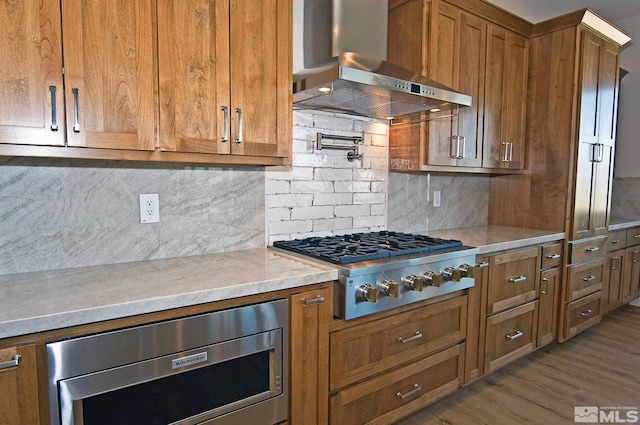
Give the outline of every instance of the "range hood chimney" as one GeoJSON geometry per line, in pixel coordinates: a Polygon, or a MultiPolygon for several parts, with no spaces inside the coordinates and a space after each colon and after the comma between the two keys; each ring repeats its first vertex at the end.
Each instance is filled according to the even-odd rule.
{"type": "Polygon", "coordinates": [[[460,93],[418,74],[387,62],[388,0],[294,0],[294,88],[293,101],[295,109],[314,109],[384,119],[404,117],[423,113],[455,109],[459,106],[471,106],[471,96],[460,93]]]}

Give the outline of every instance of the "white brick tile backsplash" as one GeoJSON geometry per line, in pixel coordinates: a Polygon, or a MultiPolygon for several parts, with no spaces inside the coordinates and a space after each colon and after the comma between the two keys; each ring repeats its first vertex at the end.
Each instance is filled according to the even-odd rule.
{"type": "Polygon", "coordinates": [[[267,180],[265,184],[265,192],[267,195],[271,194],[275,194],[290,193],[290,182],[286,180],[267,180]]]}
{"type": "Polygon", "coordinates": [[[353,180],[353,171],[350,169],[324,168],[316,168],[314,171],[314,180],[340,181],[349,181],[353,180]]]}
{"type": "Polygon", "coordinates": [[[375,204],[381,204],[386,203],[386,193],[354,193],[354,204],[368,204],[366,205],[375,204]]]}
{"type": "Polygon", "coordinates": [[[313,221],[313,228],[314,232],[318,231],[339,231],[343,229],[353,228],[353,218],[349,217],[343,217],[345,218],[322,219],[318,219],[313,221]]]}
{"type": "Polygon", "coordinates": [[[311,206],[313,199],[313,194],[276,194],[267,196],[267,203],[266,201],[267,208],[287,207],[306,206],[311,206]]]}
{"type": "Polygon", "coordinates": [[[266,216],[267,238],[270,244],[275,240],[283,240],[313,236],[373,231],[384,229],[387,223],[388,153],[388,125],[386,121],[354,117],[324,112],[295,110],[294,114],[292,166],[267,168],[266,179],[266,216]],[[348,161],[347,151],[325,148],[320,151],[315,149],[316,135],[318,133],[362,136],[364,140],[359,150],[365,155],[362,160],[348,161]]]}
{"type": "Polygon", "coordinates": [[[335,207],[334,212],[336,217],[356,217],[369,216],[371,210],[370,205],[361,204],[363,205],[340,205],[335,207]]]}
{"type": "Polygon", "coordinates": [[[295,207],[291,209],[291,217],[292,221],[306,219],[333,218],[334,214],[333,212],[334,208],[333,206],[311,206],[309,207],[295,207]]]}
{"type": "Polygon", "coordinates": [[[353,197],[352,193],[348,192],[341,193],[318,193],[314,194],[313,205],[338,205],[353,204],[353,197]]]}
{"type": "Polygon", "coordinates": [[[334,188],[333,182],[327,181],[320,181],[316,180],[310,181],[305,180],[301,181],[291,181],[291,193],[331,193],[334,191],[333,186],[334,188]]]}

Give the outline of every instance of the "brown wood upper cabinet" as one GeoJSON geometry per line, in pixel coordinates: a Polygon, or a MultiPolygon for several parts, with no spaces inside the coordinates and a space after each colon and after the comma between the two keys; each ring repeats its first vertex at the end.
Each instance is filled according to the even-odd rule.
{"type": "Polygon", "coordinates": [[[525,154],[525,122],[528,64],[528,40],[524,37],[494,25],[489,25],[487,33],[487,51],[485,84],[483,150],[482,166],[488,168],[524,169],[525,154]]]}
{"type": "Polygon", "coordinates": [[[392,125],[390,132],[390,166],[392,170],[459,171],[494,171],[501,168],[520,169],[524,168],[524,133],[528,52],[528,39],[483,17],[483,10],[469,11],[456,5],[457,1],[433,0],[390,1],[389,26],[389,60],[428,77],[455,90],[472,96],[472,105],[449,112],[433,113],[422,122],[417,123],[392,125]]]}
{"type": "Polygon", "coordinates": [[[288,156],[283,144],[278,142],[288,131],[284,126],[290,126],[291,90],[288,77],[291,73],[289,45],[290,33],[290,0],[252,0],[237,2],[226,0],[211,0],[197,3],[172,0],[158,0],[158,44],[160,97],[161,149],[168,151],[235,154],[262,156],[288,156]]]}
{"type": "MultiPolygon", "coordinates": [[[[0,48],[4,60],[0,70],[0,90],[11,95],[0,98],[0,144],[94,148],[63,153],[64,149],[46,151],[48,156],[102,157],[107,158],[207,162],[206,156],[162,155],[155,151],[197,154],[233,154],[257,157],[290,157],[291,107],[291,0],[242,1],[208,0],[195,3],[172,0],[142,0],[134,2],[71,0],[42,5],[40,1],[27,0],[1,8],[0,23],[13,34],[0,48]],[[96,148],[120,153],[100,153],[96,148]]],[[[1,153],[21,154],[5,145],[1,153]]]]}

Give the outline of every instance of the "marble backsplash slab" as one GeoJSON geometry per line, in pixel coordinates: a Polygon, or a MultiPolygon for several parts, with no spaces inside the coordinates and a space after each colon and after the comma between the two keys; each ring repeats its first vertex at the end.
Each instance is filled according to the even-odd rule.
{"type": "Polygon", "coordinates": [[[630,220],[634,221],[640,219],[640,177],[630,177],[628,178],[614,178],[613,185],[611,203],[611,222],[620,222],[630,220]]]}
{"type": "Polygon", "coordinates": [[[402,173],[390,172],[389,177],[389,185],[388,228],[408,232],[451,229],[456,228],[488,225],[489,176],[471,175],[467,176],[424,173],[402,173]],[[433,207],[433,192],[437,190],[441,191],[441,207],[433,207]]]}
{"type": "Polygon", "coordinates": [[[20,158],[0,158],[0,275],[16,273],[224,252],[263,247],[265,236],[264,201],[264,170],[260,167],[186,167],[182,165],[161,165],[103,161],[85,161],[20,158]],[[158,193],[160,201],[160,223],[140,224],[138,197],[139,193],[158,193]]]}

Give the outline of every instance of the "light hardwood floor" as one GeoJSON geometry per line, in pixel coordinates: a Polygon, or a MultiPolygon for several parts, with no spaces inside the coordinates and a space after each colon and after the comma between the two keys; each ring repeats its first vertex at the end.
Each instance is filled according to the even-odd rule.
{"type": "Polygon", "coordinates": [[[403,420],[395,425],[463,425],[574,424],[574,407],[581,406],[616,407],[629,407],[640,408],[640,307],[627,305],[606,316],[599,325],[561,344],[552,344],[533,353],[460,390],[448,397],[403,420]]]}

